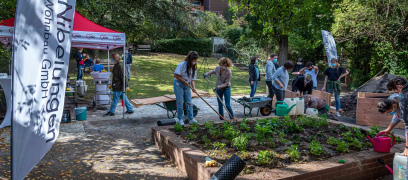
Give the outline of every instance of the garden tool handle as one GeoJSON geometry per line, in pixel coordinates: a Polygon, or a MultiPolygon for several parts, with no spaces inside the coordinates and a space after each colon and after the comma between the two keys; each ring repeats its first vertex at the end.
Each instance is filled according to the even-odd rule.
{"type": "Polygon", "coordinates": [[[276,103],[275,101],[275,108],[278,106],[276,106],[278,103],[282,103],[286,105],[288,104],[283,101],[278,101],[276,103]]]}
{"type": "Polygon", "coordinates": [[[209,78],[205,77],[206,80],[211,87],[211,88],[216,95],[218,99],[221,103],[228,113],[230,117],[233,117],[231,113],[222,100],[216,91],[214,91],[214,89],[212,85],[208,79],[209,78]]]}
{"type": "Polygon", "coordinates": [[[376,137],[378,137],[382,135],[387,136],[387,135],[391,135],[393,137],[391,147],[395,144],[395,136],[391,133],[383,132],[381,132],[377,134],[376,137]]]}

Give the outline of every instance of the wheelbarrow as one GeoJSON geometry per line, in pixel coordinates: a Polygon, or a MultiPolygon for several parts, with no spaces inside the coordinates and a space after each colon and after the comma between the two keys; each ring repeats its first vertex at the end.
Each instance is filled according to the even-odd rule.
{"type": "MultiPolygon", "coordinates": [[[[170,119],[175,117],[177,113],[177,105],[176,100],[172,101],[164,102],[160,103],[156,103],[156,105],[166,110],[167,112],[167,117],[170,119]]],[[[193,104],[193,115],[195,118],[198,113],[198,110],[201,110],[193,104]]],[[[185,104],[183,105],[184,115],[187,115],[187,110],[185,104]]]]}
{"type": "Polygon", "coordinates": [[[252,118],[252,110],[257,107],[259,108],[257,112],[257,116],[258,116],[260,112],[263,116],[267,116],[271,114],[272,108],[270,104],[272,100],[271,98],[262,96],[257,96],[255,97],[247,98],[248,101],[244,100],[231,98],[231,99],[240,104],[244,107],[244,115],[246,116],[250,115],[252,118]]]}

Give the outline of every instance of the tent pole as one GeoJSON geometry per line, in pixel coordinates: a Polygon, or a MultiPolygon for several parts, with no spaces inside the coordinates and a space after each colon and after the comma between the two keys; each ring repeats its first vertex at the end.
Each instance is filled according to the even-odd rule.
{"type": "MultiPolygon", "coordinates": [[[[125,96],[127,99],[126,92],[126,61],[125,63],[126,59],[126,54],[125,50],[126,46],[126,44],[125,42],[125,46],[123,46],[123,70],[124,68],[123,75],[123,96],[122,100],[124,101],[125,96]]],[[[122,106],[123,110],[123,115],[122,119],[124,119],[125,111],[125,107],[124,105],[122,106]]],[[[125,41],[126,42],[126,38],[125,41]]]]}
{"type": "Polygon", "coordinates": [[[109,46],[107,47],[108,49],[108,72],[110,72],[110,63],[111,59],[110,61],[109,50],[109,46]]]}

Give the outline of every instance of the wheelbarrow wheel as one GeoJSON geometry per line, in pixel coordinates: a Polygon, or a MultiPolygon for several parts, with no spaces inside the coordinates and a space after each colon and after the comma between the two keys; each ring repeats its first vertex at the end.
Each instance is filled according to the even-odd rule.
{"type": "Polygon", "coordinates": [[[269,116],[271,113],[271,109],[272,109],[270,105],[266,105],[268,106],[262,107],[260,109],[260,113],[264,116],[269,116]]]}
{"type": "Polygon", "coordinates": [[[246,107],[244,107],[244,114],[245,116],[249,116],[251,114],[252,108],[246,107]]]}

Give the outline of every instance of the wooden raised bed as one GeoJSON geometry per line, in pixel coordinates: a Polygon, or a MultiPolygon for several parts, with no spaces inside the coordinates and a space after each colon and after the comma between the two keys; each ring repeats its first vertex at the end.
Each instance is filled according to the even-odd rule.
{"type": "MultiPolygon", "coordinates": [[[[357,112],[356,110],[357,115],[356,124],[359,125],[373,126],[377,125],[381,127],[388,127],[388,126],[391,122],[392,116],[389,115],[385,113],[382,113],[378,112],[377,105],[379,100],[387,96],[389,96],[392,94],[382,93],[366,93],[360,92],[358,93],[357,104],[357,112]]],[[[404,129],[404,127],[403,123],[399,123],[395,128],[404,129]]]]}

